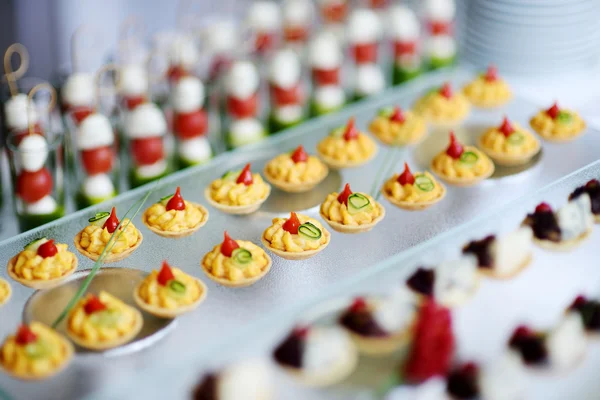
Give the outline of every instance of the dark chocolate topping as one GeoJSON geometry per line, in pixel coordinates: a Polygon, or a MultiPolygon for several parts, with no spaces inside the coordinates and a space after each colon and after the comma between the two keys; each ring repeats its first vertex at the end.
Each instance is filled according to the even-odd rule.
{"type": "Polygon", "coordinates": [[[547,240],[557,242],[559,242],[561,238],[561,233],[556,216],[552,211],[537,211],[531,214],[528,214],[523,224],[531,227],[535,237],[541,240],[547,240]]]}
{"type": "Polygon", "coordinates": [[[570,309],[577,312],[581,315],[584,325],[587,330],[594,331],[600,331],[600,302],[595,300],[583,300],[585,301],[577,302],[570,307],[570,309]]]}
{"type": "Polygon", "coordinates": [[[390,335],[378,325],[369,309],[358,311],[350,310],[350,309],[341,315],[339,322],[343,326],[351,331],[363,336],[376,337],[382,337],[390,335]]]}
{"type": "Polygon", "coordinates": [[[273,354],[274,359],[281,365],[297,368],[302,368],[302,362],[305,342],[303,337],[299,336],[294,330],[275,350],[273,354]]]}
{"type": "Polygon", "coordinates": [[[447,379],[447,393],[451,395],[453,399],[468,400],[478,398],[479,393],[478,378],[478,368],[473,364],[468,364],[456,370],[455,370],[450,373],[447,379]]]}
{"type": "Polygon", "coordinates": [[[466,245],[463,249],[463,253],[468,254],[472,254],[477,257],[478,263],[479,268],[493,268],[493,257],[490,248],[491,244],[495,241],[495,235],[491,235],[484,238],[484,239],[472,241],[466,245]]]}
{"type": "Polygon", "coordinates": [[[589,195],[591,202],[591,210],[594,215],[600,215],[600,181],[593,179],[583,186],[576,188],[573,193],[570,194],[569,199],[570,200],[576,199],[583,194],[586,193],[589,195]]]}
{"type": "Polygon", "coordinates": [[[428,269],[421,267],[417,269],[417,270],[406,282],[409,288],[423,295],[428,296],[432,296],[435,277],[435,271],[432,269],[428,269]]]}
{"type": "Polygon", "coordinates": [[[509,346],[519,352],[525,364],[531,365],[536,364],[544,364],[548,359],[548,355],[543,336],[536,334],[529,335],[524,335],[514,336],[509,343],[509,346]]]}
{"type": "Polygon", "coordinates": [[[217,388],[217,384],[218,380],[217,375],[212,373],[204,376],[200,383],[197,386],[193,393],[192,398],[194,400],[218,400],[217,388]]]}

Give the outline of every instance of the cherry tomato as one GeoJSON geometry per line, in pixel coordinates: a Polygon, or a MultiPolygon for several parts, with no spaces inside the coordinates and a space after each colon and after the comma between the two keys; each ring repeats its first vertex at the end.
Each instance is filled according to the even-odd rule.
{"type": "Polygon", "coordinates": [[[162,264],[161,270],[160,270],[158,276],[157,274],[157,279],[158,283],[162,286],[166,286],[168,282],[174,279],[175,279],[174,275],[169,265],[165,259],[162,264]]]}
{"type": "Polygon", "coordinates": [[[92,107],[83,106],[81,107],[76,107],[71,109],[71,115],[76,125],[79,126],[83,120],[93,113],[94,111],[92,107]]]}
{"type": "Polygon", "coordinates": [[[275,85],[271,85],[270,91],[272,100],[274,101],[274,103],[280,106],[298,104],[301,100],[301,92],[300,87],[301,86],[297,85],[291,88],[285,89],[275,85]]]}
{"type": "Polygon", "coordinates": [[[377,63],[377,53],[378,49],[377,47],[377,43],[366,43],[362,44],[357,44],[352,47],[353,56],[357,64],[373,63],[377,63]]]}
{"type": "Polygon", "coordinates": [[[304,42],[308,39],[309,35],[308,29],[303,26],[285,26],[284,29],[284,38],[286,42],[296,43],[300,42],[300,43],[304,42]]]}
{"type": "Polygon", "coordinates": [[[302,145],[301,145],[292,153],[291,158],[294,163],[306,162],[308,159],[308,155],[305,151],[302,145]]]}
{"type": "Polygon", "coordinates": [[[255,48],[258,53],[263,53],[267,52],[272,49],[275,41],[274,35],[271,33],[262,32],[258,32],[255,36],[255,48]]]}
{"type": "Polygon", "coordinates": [[[452,158],[456,159],[460,158],[460,157],[464,151],[463,147],[457,140],[454,134],[454,132],[450,132],[450,143],[446,151],[446,154],[452,158]]]}
{"type": "Polygon", "coordinates": [[[124,97],[123,101],[126,108],[130,111],[134,109],[138,106],[146,102],[147,100],[146,96],[144,95],[140,95],[142,96],[134,96],[124,97]]]}
{"type": "Polygon", "coordinates": [[[107,309],[107,306],[103,303],[101,302],[99,298],[94,295],[90,295],[89,299],[87,301],[84,306],[84,310],[86,314],[90,315],[96,312],[102,311],[107,309]]]}
{"type": "Polygon", "coordinates": [[[290,217],[286,220],[282,226],[283,229],[291,234],[298,234],[298,229],[301,224],[301,223],[297,216],[295,212],[291,212],[290,217]]]}
{"type": "Polygon", "coordinates": [[[49,171],[45,167],[35,172],[24,171],[26,170],[21,171],[17,179],[17,195],[24,201],[28,203],[33,203],[40,200],[52,192],[53,181],[49,171]]]}
{"type": "Polygon", "coordinates": [[[54,239],[51,239],[39,246],[37,253],[39,255],[43,258],[53,257],[54,256],[58,253],[58,249],[54,243],[54,239]]]}
{"type": "Polygon", "coordinates": [[[227,102],[227,108],[230,114],[235,118],[239,119],[251,117],[255,116],[258,110],[258,96],[256,93],[250,97],[246,99],[240,99],[230,96],[228,97],[227,102]]]}
{"type": "Polygon", "coordinates": [[[19,328],[17,332],[15,340],[17,344],[22,345],[26,345],[37,341],[37,336],[27,325],[23,324],[19,328]]]}
{"type": "Polygon", "coordinates": [[[178,65],[174,65],[168,68],[167,74],[168,80],[172,82],[176,82],[178,81],[189,74],[187,70],[182,66],[178,65]]]}
{"type": "Polygon", "coordinates": [[[81,150],[81,160],[84,168],[88,175],[94,175],[102,173],[107,173],[112,170],[113,162],[115,155],[110,145],[109,146],[86,150],[81,150]]]}
{"type": "Polygon", "coordinates": [[[148,165],[156,163],[164,158],[163,142],[162,137],[148,137],[150,138],[134,139],[131,142],[131,146],[133,155],[136,165],[148,165]]]}
{"type": "Polygon", "coordinates": [[[439,21],[432,21],[429,25],[430,32],[434,35],[448,35],[452,34],[452,24],[451,22],[439,21]]]}
{"type": "Polygon", "coordinates": [[[198,110],[190,113],[175,114],[174,121],[174,130],[177,136],[181,139],[188,139],[200,136],[206,133],[208,123],[206,113],[202,110],[198,110]]]}
{"type": "Polygon", "coordinates": [[[111,211],[111,213],[109,217],[105,222],[102,228],[106,228],[108,232],[112,234],[117,228],[119,224],[119,221],[116,215],[116,209],[114,206],[111,211]]]}
{"type": "Polygon", "coordinates": [[[239,248],[239,246],[228,234],[226,230],[224,233],[224,240],[221,245],[220,249],[222,254],[227,257],[231,257],[232,253],[235,249],[239,248]]]}
{"type": "Polygon", "coordinates": [[[339,194],[337,199],[340,204],[345,204],[347,207],[348,203],[348,200],[349,196],[353,193],[350,188],[350,186],[347,182],[346,184],[343,191],[339,194]]]}
{"type": "Polygon", "coordinates": [[[411,54],[415,54],[417,51],[417,42],[415,41],[395,41],[393,45],[394,47],[394,53],[397,57],[402,55],[411,54]]]}
{"type": "Polygon", "coordinates": [[[402,185],[409,184],[409,185],[413,185],[415,181],[415,179],[412,173],[411,172],[409,167],[407,163],[404,164],[405,168],[402,174],[398,177],[397,181],[402,185]]]}
{"type": "Polygon", "coordinates": [[[236,181],[236,183],[242,183],[247,186],[251,185],[253,183],[253,179],[252,174],[250,170],[250,163],[248,163],[244,168],[238,177],[236,181]]]}
{"type": "Polygon", "coordinates": [[[167,202],[166,209],[167,211],[174,210],[185,210],[185,203],[180,193],[180,187],[177,187],[175,193],[171,199],[167,202]]]}
{"type": "Polygon", "coordinates": [[[339,84],[340,78],[340,68],[326,69],[316,69],[316,68],[312,70],[313,79],[317,85],[321,86],[330,85],[335,85],[339,84]]]}
{"type": "Polygon", "coordinates": [[[338,2],[340,3],[328,4],[322,8],[322,15],[324,19],[328,22],[333,23],[337,23],[342,22],[345,20],[347,12],[347,6],[346,2],[338,2]]]}

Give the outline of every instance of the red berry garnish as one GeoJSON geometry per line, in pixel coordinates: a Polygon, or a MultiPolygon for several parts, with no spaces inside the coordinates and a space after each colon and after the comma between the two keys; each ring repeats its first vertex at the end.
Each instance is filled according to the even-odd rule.
{"type": "Polygon", "coordinates": [[[350,311],[354,313],[362,312],[366,310],[367,308],[367,303],[364,297],[356,297],[350,307],[350,311]]]}
{"type": "Polygon", "coordinates": [[[37,336],[27,325],[23,324],[24,325],[20,325],[15,338],[16,343],[20,345],[26,345],[37,341],[37,336]]]}
{"type": "Polygon", "coordinates": [[[455,136],[454,132],[450,132],[450,143],[446,151],[447,155],[454,159],[459,159],[461,155],[462,155],[464,151],[463,147],[458,141],[455,136]]]}
{"type": "Polygon", "coordinates": [[[466,363],[459,369],[462,374],[469,375],[476,375],[478,371],[479,368],[476,363],[472,362],[467,362],[469,363],[466,363]]]}
{"type": "Polygon", "coordinates": [[[103,303],[102,303],[98,297],[92,294],[91,294],[86,302],[84,306],[84,309],[85,313],[89,315],[94,313],[97,312],[107,309],[107,306],[103,303]]]}
{"type": "Polygon", "coordinates": [[[353,116],[348,122],[343,135],[344,140],[348,141],[357,139],[359,135],[358,131],[355,127],[355,119],[353,116]]]}
{"type": "Polygon", "coordinates": [[[162,264],[161,270],[159,272],[157,276],[157,280],[160,286],[166,286],[168,282],[174,279],[175,279],[174,275],[171,268],[165,259],[162,264]]]}
{"type": "Polygon", "coordinates": [[[497,80],[498,80],[498,72],[496,67],[492,65],[490,65],[487,70],[485,76],[485,80],[489,82],[493,82],[497,80]]]}
{"type": "Polygon", "coordinates": [[[505,137],[509,137],[515,130],[514,128],[507,117],[505,116],[503,120],[502,124],[499,128],[499,129],[503,134],[505,137]]]}
{"type": "Polygon", "coordinates": [[[588,181],[585,186],[589,189],[598,187],[599,185],[600,187],[600,181],[597,180],[597,179],[593,179],[589,181],[588,181]]]}
{"type": "Polygon", "coordinates": [[[513,342],[521,338],[534,336],[534,331],[528,327],[524,325],[519,325],[514,331],[511,337],[510,342],[513,342]]]}
{"type": "Polygon", "coordinates": [[[58,250],[55,244],[54,243],[54,239],[49,240],[38,247],[37,254],[41,256],[42,258],[46,258],[55,256],[58,252],[58,250]]]}
{"type": "Polygon", "coordinates": [[[557,103],[555,102],[546,112],[548,116],[549,116],[553,119],[557,118],[560,112],[560,110],[557,103]]]}
{"type": "Polygon", "coordinates": [[[174,210],[185,210],[186,206],[184,200],[181,195],[180,191],[180,187],[178,186],[174,194],[169,200],[167,203],[166,208],[167,211],[174,210]]]}
{"type": "Polygon", "coordinates": [[[306,162],[308,159],[308,155],[305,151],[303,145],[299,145],[292,154],[291,157],[294,163],[306,162]]]}
{"type": "Polygon", "coordinates": [[[235,249],[239,248],[239,246],[236,241],[234,241],[228,234],[226,230],[224,233],[224,239],[221,245],[220,249],[222,254],[227,257],[231,257],[232,253],[235,249]]]}
{"type": "Polygon", "coordinates": [[[397,106],[396,106],[391,116],[390,115],[390,120],[393,122],[400,123],[404,123],[405,121],[405,116],[401,108],[397,106]]]}
{"type": "Polygon", "coordinates": [[[308,335],[310,331],[310,328],[307,326],[297,326],[299,327],[295,327],[292,333],[293,336],[303,339],[305,339],[308,335]]]}
{"type": "Polygon", "coordinates": [[[542,202],[535,208],[535,212],[540,213],[548,212],[552,212],[553,211],[551,207],[548,203],[544,202],[542,202]]]}
{"type": "Polygon", "coordinates": [[[119,224],[119,221],[116,215],[116,209],[114,206],[111,211],[111,213],[109,217],[104,224],[103,228],[107,229],[108,233],[113,233],[117,228],[119,224]]]}
{"type": "Polygon", "coordinates": [[[402,185],[407,185],[405,184],[413,185],[415,181],[415,179],[408,165],[405,161],[404,166],[404,171],[401,173],[397,179],[397,182],[401,184],[402,185]]]}
{"type": "Polygon", "coordinates": [[[298,234],[298,229],[301,224],[301,223],[297,216],[295,212],[291,212],[290,217],[286,220],[282,226],[283,229],[291,234],[298,234]]]}
{"type": "Polygon", "coordinates": [[[453,94],[452,88],[450,84],[450,83],[447,82],[443,84],[444,85],[440,88],[439,92],[441,95],[447,99],[448,99],[452,98],[453,94]]]}
{"type": "Polygon", "coordinates": [[[251,185],[253,183],[253,179],[252,174],[250,170],[250,163],[248,163],[243,169],[236,181],[237,184],[241,183],[247,186],[251,185]]]}
{"type": "Polygon", "coordinates": [[[570,308],[577,308],[582,306],[586,304],[587,302],[586,296],[580,295],[578,296],[577,296],[571,305],[570,308]]]}
{"type": "Polygon", "coordinates": [[[345,204],[347,207],[348,203],[348,200],[349,196],[353,193],[350,188],[350,186],[347,182],[342,192],[339,194],[337,199],[340,204],[345,204]]]}

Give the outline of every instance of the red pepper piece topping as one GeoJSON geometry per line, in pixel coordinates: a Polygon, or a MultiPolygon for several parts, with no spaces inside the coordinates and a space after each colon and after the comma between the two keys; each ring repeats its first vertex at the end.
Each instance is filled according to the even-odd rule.
{"type": "Polygon", "coordinates": [[[161,270],[159,272],[157,276],[157,280],[160,286],[166,286],[168,282],[174,279],[175,279],[174,275],[171,268],[165,259],[162,264],[161,270]]]}
{"type": "Polygon", "coordinates": [[[298,234],[298,229],[301,224],[301,223],[297,216],[295,212],[291,212],[290,216],[285,222],[282,226],[283,229],[291,234],[298,234]]]}
{"type": "Polygon", "coordinates": [[[397,181],[402,185],[407,185],[405,184],[413,185],[415,181],[415,179],[412,173],[411,172],[409,167],[407,163],[405,163],[404,166],[404,170],[402,174],[401,173],[397,179],[397,181]]]}
{"type": "Polygon", "coordinates": [[[398,123],[404,123],[405,121],[405,116],[402,110],[399,106],[396,106],[391,116],[390,117],[390,121],[398,123]]]}
{"type": "Polygon", "coordinates": [[[356,297],[350,307],[350,312],[355,313],[363,312],[367,310],[367,304],[366,300],[362,297],[356,297]]]}
{"type": "Polygon", "coordinates": [[[116,215],[116,209],[114,206],[111,211],[111,213],[109,217],[106,221],[103,227],[104,228],[106,228],[109,233],[113,233],[117,228],[119,224],[119,221],[116,215]]]}
{"type": "Polygon", "coordinates": [[[186,206],[183,197],[181,196],[180,189],[179,185],[176,189],[175,193],[167,203],[166,208],[167,211],[174,210],[185,210],[186,206]]]}
{"type": "Polygon", "coordinates": [[[57,247],[54,243],[54,239],[51,239],[39,246],[37,253],[39,255],[44,258],[52,257],[56,255],[58,251],[57,247]]]}
{"type": "Polygon", "coordinates": [[[560,112],[560,110],[557,103],[555,102],[546,112],[548,116],[549,116],[553,119],[556,119],[558,116],[560,112]]]}
{"type": "Polygon", "coordinates": [[[353,116],[348,122],[343,136],[344,140],[348,141],[353,140],[358,138],[359,134],[358,130],[355,127],[355,119],[353,116]]]}
{"type": "Polygon", "coordinates": [[[310,331],[310,328],[307,326],[297,326],[299,327],[295,327],[292,333],[292,335],[296,337],[301,339],[305,339],[308,335],[310,331]]]}
{"type": "Polygon", "coordinates": [[[250,163],[248,163],[244,168],[238,177],[236,181],[237,184],[241,183],[247,186],[251,185],[253,183],[253,179],[252,174],[250,170],[250,163]]]}
{"type": "Polygon", "coordinates": [[[509,137],[515,130],[514,128],[507,117],[505,116],[503,120],[502,124],[499,128],[499,130],[505,135],[503,136],[509,137]]]}
{"type": "Polygon", "coordinates": [[[308,159],[308,155],[305,151],[303,146],[301,145],[292,153],[291,158],[294,163],[306,162],[308,159]]]}
{"type": "Polygon", "coordinates": [[[488,82],[493,82],[498,80],[499,76],[498,77],[498,72],[496,67],[492,65],[490,65],[487,70],[485,76],[485,80],[488,82]]]}
{"type": "Polygon", "coordinates": [[[547,212],[551,212],[553,211],[551,207],[548,203],[544,202],[542,202],[535,208],[535,212],[540,213],[547,212]]]}
{"type": "Polygon", "coordinates": [[[452,98],[453,94],[453,91],[451,86],[450,83],[447,82],[443,84],[439,91],[440,95],[441,95],[447,99],[448,99],[452,98]]]}
{"type": "Polygon", "coordinates": [[[348,200],[349,196],[354,193],[350,190],[350,185],[347,183],[344,188],[342,192],[339,194],[337,199],[340,204],[345,204],[347,207],[348,203],[348,200]]]}
{"type": "Polygon", "coordinates": [[[98,297],[92,294],[93,295],[90,295],[87,301],[84,306],[84,310],[86,314],[90,315],[96,312],[102,311],[107,309],[107,306],[103,303],[102,303],[98,297]]]}
{"type": "Polygon", "coordinates": [[[446,151],[447,155],[454,159],[459,159],[461,155],[462,155],[464,151],[463,147],[458,141],[455,136],[454,132],[450,132],[450,143],[446,151]]]}
{"type": "Polygon", "coordinates": [[[37,336],[27,325],[23,324],[24,325],[20,325],[15,338],[16,343],[20,345],[26,345],[37,341],[37,336]]]}
{"type": "Polygon", "coordinates": [[[239,248],[239,246],[236,241],[234,241],[228,234],[226,230],[224,233],[224,239],[221,245],[220,249],[222,254],[227,257],[231,257],[232,253],[235,249],[239,248]]]}

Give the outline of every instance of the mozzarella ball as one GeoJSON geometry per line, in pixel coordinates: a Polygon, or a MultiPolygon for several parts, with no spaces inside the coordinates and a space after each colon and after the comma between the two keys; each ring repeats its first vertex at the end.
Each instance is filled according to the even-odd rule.
{"type": "Polygon", "coordinates": [[[41,199],[36,202],[32,203],[28,203],[22,202],[23,206],[22,208],[25,214],[38,215],[51,214],[57,209],[58,205],[54,199],[51,195],[47,195],[41,199]]]}
{"type": "Polygon", "coordinates": [[[388,11],[388,32],[391,38],[395,40],[410,41],[416,41],[420,36],[420,29],[421,31],[420,23],[415,13],[408,7],[401,5],[395,5],[388,11]]]}
{"type": "Polygon", "coordinates": [[[86,197],[94,199],[105,199],[113,196],[115,192],[115,188],[113,183],[109,175],[105,174],[97,174],[95,175],[86,177],[83,183],[83,192],[86,197]]]}
{"type": "Polygon", "coordinates": [[[196,44],[193,39],[186,35],[179,35],[175,37],[170,45],[169,56],[171,65],[179,65],[187,69],[193,69],[199,61],[199,53],[196,44]]]}
{"type": "Polygon", "coordinates": [[[104,114],[94,113],[84,119],[79,128],[77,136],[77,147],[81,150],[85,150],[108,146],[114,142],[114,132],[111,124],[109,120],[104,114]]]}
{"type": "Polygon", "coordinates": [[[185,160],[197,163],[209,160],[212,156],[212,150],[209,142],[206,137],[202,136],[182,141],[179,143],[178,152],[181,158],[185,160]]]}
{"type": "Polygon", "coordinates": [[[126,133],[129,138],[134,139],[145,138],[165,135],[167,128],[167,124],[163,113],[154,103],[146,103],[137,107],[129,113],[126,120],[125,127],[126,133]]]}
{"type": "Polygon", "coordinates": [[[343,57],[339,42],[335,35],[330,32],[321,32],[309,43],[309,60],[310,64],[313,68],[324,69],[331,69],[339,67],[342,63],[343,57]]]}
{"type": "Polygon", "coordinates": [[[28,95],[20,93],[10,98],[5,104],[5,112],[6,124],[9,129],[21,131],[28,129],[29,123],[34,124],[40,120],[34,103],[28,100],[28,95]]]}
{"type": "Polygon", "coordinates": [[[355,80],[356,84],[355,89],[358,94],[363,95],[371,95],[382,91],[385,87],[385,78],[381,69],[377,64],[368,64],[364,65],[360,65],[357,67],[355,80]]]}
{"type": "Polygon", "coordinates": [[[325,109],[331,109],[339,107],[343,105],[345,101],[345,94],[343,88],[339,86],[335,85],[326,85],[317,88],[314,93],[314,101],[321,107],[325,109]]]}
{"type": "Polygon", "coordinates": [[[295,86],[299,81],[301,77],[301,67],[298,55],[292,49],[284,49],[277,52],[271,62],[269,70],[269,80],[275,85],[286,89],[295,86]]]}
{"type": "Polygon", "coordinates": [[[126,65],[120,69],[119,84],[119,91],[122,96],[138,96],[146,94],[149,88],[148,75],[146,69],[140,65],[126,65]]]}
{"type": "Polygon", "coordinates": [[[310,25],[314,14],[314,10],[312,2],[309,0],[285,0],[282,7],[282,17],[284,25],[293,26],[301,26],[310,25]]]}
{"type": "Polygon", "coordinates": [[[175,111],[179,113],[186,113],[198,110],[203,107],[204,101],[205,91],[203,83],[197,77],[187,76],[179,80],[175,86],[172,93],[172,103],[175,111]]]}
{"type": "Polygon", "coordinates": [[[35,172],[41,169],[44,165],[48,157],[48,145],[46,140],[43,136],[36,134],[31,135],[26,135],[21,141],[18,146],[18,148],[21,166],[24,171],[35,172]]]}
{"type": "Polygon", "coordinates": [[[222,21],[217,21],[209,25],[203,35],[203,46],[210,54],[229,54],[234,52],[239,42],[238,34],[239,34],[237,27],[233,21],[221,20],[222,21]]]}
{"type": "Polygon", "coordinates": [[[457,50],[456,47],[456,43],[453,37],[446,35],[440,35],[436,36],[433,36],[428,39],[425,47],[427,52],[430,57],[435,57],[445,59],[455,56],[457,50]]]}
{"type": "Polygon", "coordinates": [[[238,61],[233,64],[228,72],[226,86],[227,93],[232,96],[237,98],[244,99],[249,97],[255,93],[258,89],[260,81],[259,75],[255,65],[248,61],[238,61]]]}
{"type": "Polygon", "coordinates": [[[250,6],[247,16],[247,24],[252,29],[261,32],[276,31],[280,25],[280,12],[278,4],[272,1],[264,1],[260,0],[258,1],[254,1],[250,6]]]}
{"type": "Polygon", "coordinates": [[[70,106],[78,107],[81,106],[89,106],[95,103],[96,88],[93,75],[88,73],[75,73],[69,76],[62,89],[61,94],[64,102],[70,106]]]}
{"type": "Polygon", "coordinates": [[[352,44],[360,44],[377,42],[381,35],[381,25],[379,17],[373,10],[367,9],[355,9],[350,15],[348,22],[347,32],[348,42],[352,44]]]}
{"type": "Polygon", "coordinates": [[[424,0],[423,4],[425,17],[430,20],[437,21],[441,21],[448,22],[453,20],[455,16],[456,12],[456,6],[454,0],[424,0]]]}
{"type": "Polygon", "coordinates": [[[141,178],[152,178],[163,174],[166,170],[168,165],[166,160],[160,160],[155,163],[148,165],[138,166],[136,169],[136,174],[141,178]]]}

